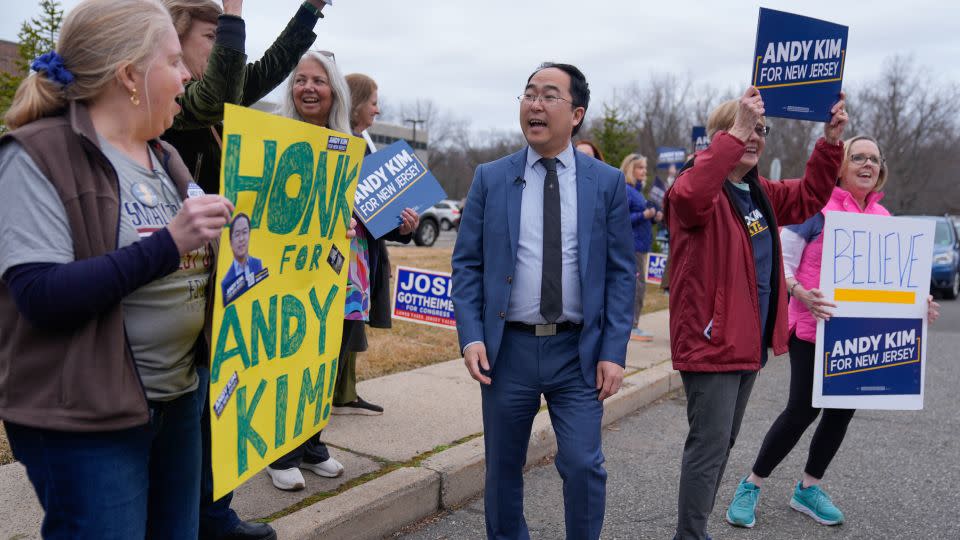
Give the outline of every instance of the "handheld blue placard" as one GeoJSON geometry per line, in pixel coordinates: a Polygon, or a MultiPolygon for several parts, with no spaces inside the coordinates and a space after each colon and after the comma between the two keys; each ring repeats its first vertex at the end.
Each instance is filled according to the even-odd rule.
{"type": "Polygon", "coordinates": [[[691,133],[691,144],[694,153],[698,152],[708,147],[710,142],[707,136],[707,132],[705,126],[693,126],[691,133]]]}
{"type": "Polygon", "coordinates": [[[760,91],[767,116],[816,121],[830,121],[830,109],[839,99],[846,56],[848,27],[817,19],[760,7],[755,51],[752,63],[752,84],[760,91]]]}
{"type": "Polygon", "coordinates": [[[446,194],[435,177],[430,172],[408,144],[404,141],[398,141],[364,158],[355,195],[355,212],[373,237],[378,239],[399,226],[401,213],[404,208],[411,208],[421,214],[435,203],[446,198],[446,194]]]}
{"type": "Polygon", "coordinates": [[[686,158],[686,149],[681,147],[657,147],[658,156],[657,163],[657,169],[667,169],[670,165],[674,165],[677,169],[681,168],[686,158]]]}

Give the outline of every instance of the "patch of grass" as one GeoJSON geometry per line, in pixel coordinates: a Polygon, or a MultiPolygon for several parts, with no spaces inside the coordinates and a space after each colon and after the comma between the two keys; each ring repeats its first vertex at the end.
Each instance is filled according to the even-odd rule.
{"type": "MultiPolygon", "coordinates": [[[[456,331],[394,319],[392,329],[378,329],[367,327],[369,350],[358,355],[357,366],[357,379],[363,380],[414,369],[460,357],[456,331]]],[[[453,248],[417,247],[398,247],[390,246],[389,251],[394,277],[398,265],[445,272],[451,272],[450,260],[453,248]]]]}
{"type": "Polygon", "coordinates": [[[2,465],[13,462],[14,460],[5,431],[2,421],[0,421],[0,465],[2,465]]]}

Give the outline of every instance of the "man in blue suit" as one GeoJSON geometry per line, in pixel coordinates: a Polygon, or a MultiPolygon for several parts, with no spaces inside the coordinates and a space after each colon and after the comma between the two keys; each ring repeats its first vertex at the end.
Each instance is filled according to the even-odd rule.
{"type": "Polygon", "coordinates": [[[602,401],[620,390],[631,324],[635,281],[635,265],[623,174],[611,167],[574,150],[570,140],[582,123],[589,101],[589,88],[583,74],[573,65],[544,63],[530,77],[520,101],[520,124],[528,146],[519,152],[478,167],[464,209],[453,258],[453,297],[460,343],[469,374],[481,384],[486,460],[485,512],[488,539],[529,539],[523,512],[523,470],[533,420],[539,409],[541,395],[545,396],[558,444],[556,466],[563,480],[567,539],[597,539],[603,525],[606,475],[601,447],[602,401]]]}

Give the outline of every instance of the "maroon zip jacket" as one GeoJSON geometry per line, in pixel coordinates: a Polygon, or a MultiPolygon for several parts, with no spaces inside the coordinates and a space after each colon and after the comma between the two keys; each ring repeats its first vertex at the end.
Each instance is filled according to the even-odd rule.
{"type": "MultiPolygon", "coordinates": [[[[746,145],[727,132],[717,132],[708,148],[698,153],[685,167],[667,193],[664,209],[670,232],[670,329],[673,366],[676,370],[700,372],[755,371],[760,369],[761,340],[759,307],[753,249],[742,217],[731,199],[726,180],[741,159],[746,145]]],[[[774,263],[767,331],[770,344],[778,355],[787,352],[788,333],[786,289],[777,226],[800,223],[820,210],[829,199],[836,182],[843,154],[842,142],[831,146],[822,137],[816,144],[802,179],[771,181],[759,176],[755,167],[744,177],[758,201],[772,233],[774,263]]]]}

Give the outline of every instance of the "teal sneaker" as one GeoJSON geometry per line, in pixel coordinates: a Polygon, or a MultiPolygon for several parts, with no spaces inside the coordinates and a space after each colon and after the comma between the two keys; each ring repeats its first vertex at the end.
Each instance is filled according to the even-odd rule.
{"type": "Polygon", "coordinates": [[[755,525],[756,519],[756,510],[759,500],[761,490],[759,486],[749,482],[744,478],[739,482],[732,500],[726,512],[726,521],[732,525],[739,527],[751,528],[755,525]]]}
{"type": "Polygon", "coordinates": [[[833,503],[829,496],[818,486],[814,485],[807,488],[802,488],[802,482],[798,482],[792,498],[790,502],[790,507],[809,516],[822,525],[837,525],[843,523],[844,518],[843,514],[833,503]]]}

